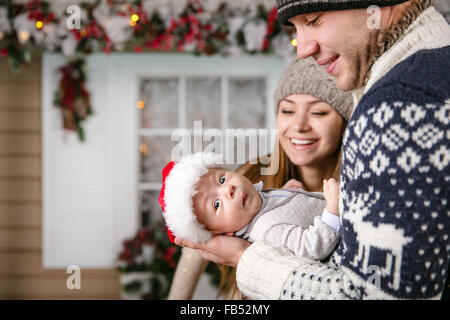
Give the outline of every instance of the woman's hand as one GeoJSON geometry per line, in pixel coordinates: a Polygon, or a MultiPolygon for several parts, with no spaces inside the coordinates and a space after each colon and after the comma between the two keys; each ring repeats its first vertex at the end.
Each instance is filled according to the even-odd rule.
{"type": "Polygon", "coordinates": [[[295,179],[290,179],[282,188],[282,189],[297,188],[304,188],[303,184],[299,181],[295,179]]]}
{"type": "Polygon", "coordinates": [[[179,238],[175,238],[175,244],[191,248],[196,250],[202,258],[221,264],[236,267],[244,251],[250,246],[249,242],[239,237],[223,235],[215,235],[210,240],[205,243],[195,243],[185,240],[179,238]]]}

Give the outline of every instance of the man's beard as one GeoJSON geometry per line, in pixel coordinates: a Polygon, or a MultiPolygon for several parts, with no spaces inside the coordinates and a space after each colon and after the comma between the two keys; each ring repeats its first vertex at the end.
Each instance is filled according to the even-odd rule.
{"type": "Polygon", "coordinates": [[[348,73],[347,71],[348,78],[343,80],[341,91],[348,91],[358,89],[365,85],[367,82],[367,75],[372,66],[375,61],[372,57],[378,54],[379,48],[377,42],[379,31],[376,29],[361,36],[361,39],[353,41],[354,45],[346,46],[344,52],[346,59],[348,62],[348,73]],[[364,41],[365,45],[361,50],[357,50],[359,44],[364,41]]]}
{"type": "Polygon", "coordinates": [[[432,0],[421,0],[413,3],[408,9],[402,19],[388,29],[382,30],[373,29],[373,30],[363,29],[368,31],[363,35],[359,35],[357,39],[353,39],[352,44],[347,45],[344,52],[348,65],[347,79],[343,79],[339,86],[342,91],[346,91],[358,89],[366,85],[370,77],[371,70],[374,63],[387,51],[393,46],[396,41],[400,38],[411,23],[427,8],[431,5],[432,0]],[[365,46],[361,50],[357,50],[361,44],[365,42],[365,46]]]}

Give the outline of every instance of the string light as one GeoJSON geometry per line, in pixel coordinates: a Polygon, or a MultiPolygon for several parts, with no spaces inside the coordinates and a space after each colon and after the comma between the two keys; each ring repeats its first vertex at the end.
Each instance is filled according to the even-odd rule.
{"type": "Polygon", "coordinates": [[[29,39],[30,38],[30,34],[29,32],[25,30],[20,30],[22,31],[19,31],[18,35],[19,41],[21,44],[25,44],[29,39]]]}
{"type": "Polygon", "coordinates": [[[35,25],[37,29],[41,29],[43,26],[43,22],[39,20],[37,21],[36,21],[35,25]]]}
{"type": "Polygon", "coordinates": [[[148,146],[146,145],[141,145],[139,149],[143,156],[146,156],[148,153],[148,146]]]}
{"type": "Polygon", "coordinates": [[[137,14],[133,14],[131,17],[131,19],[132,21],[137,22],[139,20],[139,16],[137,14]]]}
{"type": "Polygon", "coordinates": [[[139,22],[139,16],[137,14],[133,14],[130,19],[129,23],[131,27],[134,27],[136,24],[138,20],[139,22]]]}
{"type": "Polygon", "coordinates": [[[297,45],[297,40],[295,37],[294,39],[292,39],[291,43],[295,48],[297,45]]]}
{"type": "Polygon", "coordinates": [[[138,101],[136,105],[138,109],[143,109],[145,105],[145,103],[141,100],[139,101],[138,101]]]}

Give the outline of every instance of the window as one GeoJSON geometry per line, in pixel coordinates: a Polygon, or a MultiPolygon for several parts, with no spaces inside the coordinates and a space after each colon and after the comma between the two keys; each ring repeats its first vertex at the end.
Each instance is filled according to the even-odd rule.
{"type": "Polygon", "coordinates": [[[113,266],[123,239],[132,236],[138,228],[147,224],[150,218],[160,217],[161,210],[157,201],[161,184],[161,170],[170,159],[171,152],[178,142],[171,137],[175,129],[183,128],[190,133],[190,144],[192,148],[209,144],[197,132],[199,122],[202,129],[274,128],[275,124],[272,97],[278,79],[286,64],[275,57],[248,56],[236,59],[220,57],[199,57],[181,54],[137,54],[90,55],[87,61],[88,75],[94,113],[85,123],[86,141],[81,143],[75,134],[62,131],[59,109],[52,106],[53,94],[58,85],[55,71],[64,61],[60,55],[45,54],[43,62],[43,114],[43,263],[45,268],[65,268],[72,263],[84,268],[108,268],[113,266]]]}

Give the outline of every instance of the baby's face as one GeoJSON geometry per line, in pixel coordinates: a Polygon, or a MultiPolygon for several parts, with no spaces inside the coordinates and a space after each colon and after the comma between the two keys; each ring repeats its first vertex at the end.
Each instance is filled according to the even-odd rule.
{"type": "Polygon", "coordinates": [[[205,225],[207,229],[218,233],[235,232],[241,229],[251,221],[260,210],[262,200],[250,180],[237,173],[220,169],[209,169],[207,173],[201,177],[196,186],[197,193],[193,198],[193,208],[199,222],[205,225]]]}

